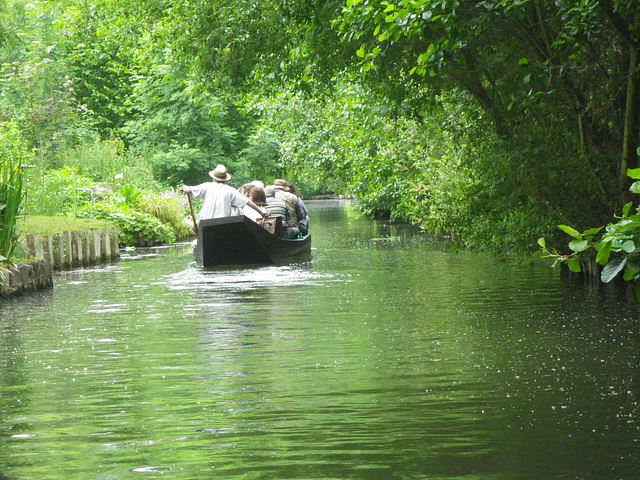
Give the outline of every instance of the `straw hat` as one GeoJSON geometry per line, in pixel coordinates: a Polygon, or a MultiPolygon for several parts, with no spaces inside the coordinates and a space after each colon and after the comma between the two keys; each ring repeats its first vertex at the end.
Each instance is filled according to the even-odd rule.
{"type": "Polygon", "coordinates": [[[274,188],[283,190],[288,191],[289,189],[286,185],[286,181],[282,179],[275,179],[274,182],[274,188]]]}
{"type": "Polygon", "coordinates": [[[209,174],[215,181],[223,183],[228,181],[232,178],[228,173],[226,168],[224,165],[218,164],[215,170],[209,172],[209,174]]]}

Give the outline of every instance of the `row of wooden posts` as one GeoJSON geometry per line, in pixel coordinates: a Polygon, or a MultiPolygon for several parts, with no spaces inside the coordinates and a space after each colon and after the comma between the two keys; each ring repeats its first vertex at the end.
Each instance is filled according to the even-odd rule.
{"type": "Polygon", "coordinates": [[[21,256],[34,258],[35,260],[19,264],[13,267],[4,268],[0,270],[0,298],[6,298],[16,296],[25,293],[50,288],[53,284],[53,273],[57,270],[68,270],[115,262],[120,258],[117,235],[114,231],[70,231],[47,236],[28,236],[21,241],[27,251],[21,256]]]}

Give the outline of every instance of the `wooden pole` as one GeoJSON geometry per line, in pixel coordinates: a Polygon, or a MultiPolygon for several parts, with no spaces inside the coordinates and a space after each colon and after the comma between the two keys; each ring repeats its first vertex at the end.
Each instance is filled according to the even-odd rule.
{"type": "Polygon", "coordinates": [[[198,227],[197,225],[191,198],[191,193],[187,193],[188,200],[189,202],[190,210],[193,222],[195,234],[198,235],[198,227]]]}

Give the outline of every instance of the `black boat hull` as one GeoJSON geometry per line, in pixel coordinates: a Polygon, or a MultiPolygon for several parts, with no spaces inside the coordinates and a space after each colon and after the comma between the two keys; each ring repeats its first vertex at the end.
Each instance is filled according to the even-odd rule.
{"type": "Polygon", "coordinates": [[[200,222],[198,230],[198,239],[195,251],[196,262],[203,267],[210,267],[230,265],[279,265],[310,260],[311,244],[311,235],[293,240],[282,239],[270,233],[250,219],[244,216],[233,216],[204,220],[200,222]]]}

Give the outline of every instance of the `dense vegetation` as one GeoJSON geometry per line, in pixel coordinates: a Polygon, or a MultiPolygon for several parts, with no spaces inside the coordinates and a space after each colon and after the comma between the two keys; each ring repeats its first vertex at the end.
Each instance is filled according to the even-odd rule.
{"type": "Polygon", "coordinates": [[[556,224],[571,225],[578,231],[606,224],[631,198],[626,170],[637,168],[640,131],[640,4],[634,0],[472,0],[223,0],[137,0],[45,1],[0,0],[0,123],[16,128],[35,168],[26,170],[29,212],[41,214],[69,214],[76,188],[102,188],[107,212],[123,204],[138,211],[122,193],[124,188],[178,201],[171,190],[183,182],[191,185],[207,179],[207,171],[218,163],[227,164],[237,185],[247,180],[284,177],[297,183],[305,194],[337,193],[354,195],[365,213],[417,223],[430,233],[447,235],[460,245],[502,251],[535,249],[539,236],[561,248],[562,234],[556,224]]]}

